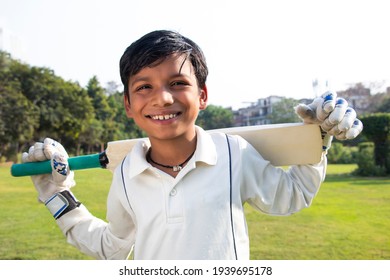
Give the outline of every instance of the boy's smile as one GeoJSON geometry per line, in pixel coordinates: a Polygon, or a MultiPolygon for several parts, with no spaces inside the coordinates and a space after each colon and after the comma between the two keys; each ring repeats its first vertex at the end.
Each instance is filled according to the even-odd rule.
{"type": "Polygon", "coordinates": [[[125,106],[128,117],[133,118],[137,125],[147,133],[151,141],[158,140],[167,140],[180,139],[190,141],[195,137],[195,131],[194,126],[199,110],[206,109],[207,99],[207,88],[199,88],[192,64],[186,55],[173,54],[149,67],[145,67],[138,73],[130,77],[129,82],[129,93],[125,97],[125,106]]]}
{"type": "Polygon", "coordinates": [[[167,120],[175,118],[178,114],[171,114],[167,115],[161,115],[147,116],[150,117],[155,120],[167,120]]]}

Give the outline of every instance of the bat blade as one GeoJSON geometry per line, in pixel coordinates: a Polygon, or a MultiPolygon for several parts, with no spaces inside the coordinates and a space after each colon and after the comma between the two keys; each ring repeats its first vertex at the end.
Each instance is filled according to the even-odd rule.
{"type": "MultiPolygon", "coordinates": [[[[239,135],[249,142],[265,159],[270,161],[274,166],[280,166],[306,164],[313,164],[317,163],[321,160],[322,148],[322,140],[319,126],[314,124],[290,123],[292,124],[283,124],[263,125],[227,128],[211,130],[207,130],[208,133],[216,133],[220,132],[232,135],[239,135]]],[[[148,141],[148,138],[134,139],[108,142],[106,152],[109,159],[108,169],[114,170],[118,164],[122,161],[125,155],[130,152],[134,145],[141,140],[148,141]]]]}
{"type": "Polygon", "coordinates": [[[264,125],[241,127],[219,130],[219,131],[234,135],[238,135],[242,137],[246,140],[262,155],[264,159],[269,160],[274,166],[281,166],[307,164],[314,164],[320,162],[322,153],[322,143],[321,132],[319,126],[314,124],[290,123],[292,124],[280,124],[264,125]]]}

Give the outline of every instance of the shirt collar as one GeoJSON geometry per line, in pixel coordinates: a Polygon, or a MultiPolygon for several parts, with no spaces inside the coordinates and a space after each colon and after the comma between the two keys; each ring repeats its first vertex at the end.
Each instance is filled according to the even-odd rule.
{"type": "MultiPolygon", "coordinates": [[[[215,165],[217,162],[217,154],[215,145],[213,140],[211,136],[204,130],[200,127],[196,126],[197,139],[197,143],[196,150],[194,156],[195,162],[203,162],[209,165],[215,165]]],[[[130,161],[129,176],[132,178],[140,174],[150,167],[150,164],[146,160],[146,154],[150,146],[150,141],[146,138],[137,142],[130,153],[130,161]]]]}
{"type": "Polygon", "coordinates": [[[197,141],[197,145],[195,155],[195,161],[198,162],[203,162],[209,165],[215,165],[217,162],[217,154],[215,144],[210,134],[208,133],[200,127],[196,125],[197,141]]]}
{"type": "Polygon", "coordinates": [[[129,158],[130,162],[129,175],[131,178],[136,176],[144,171],[150,167],[150,165],[146,160],[146,154],[150,146],[150,141],[146,138],[144,139],[140,139],[134,146],[130,153],[130,157],[129,158]]]}

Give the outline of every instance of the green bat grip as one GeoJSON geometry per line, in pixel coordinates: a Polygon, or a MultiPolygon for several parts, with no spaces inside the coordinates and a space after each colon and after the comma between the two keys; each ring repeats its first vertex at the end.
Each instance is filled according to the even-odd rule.
{"type": "MultiPolygon", "coordinates": [[[[100,168],[105,168],[108,163],[108,159],[104,151],[99,154],[86,155],[82,156],[72,157],[68,159],[69,166],[71,170],[77,170],[93,168],[102,167],[100,168]]],[[[47,174],[51,173],[52,171],[50,160],[45,161],[35,162],[30,162],[18,164],[13,164],[11,167],[11,175],[16,177],[25,176],[30,176],[34,175],[47,174]]]]}

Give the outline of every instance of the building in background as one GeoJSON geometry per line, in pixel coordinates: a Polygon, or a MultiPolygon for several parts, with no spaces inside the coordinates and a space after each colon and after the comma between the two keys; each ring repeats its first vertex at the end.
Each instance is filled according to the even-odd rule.
{"type": "Polygon", "coordinates": [[[356,84],[355,86],[347,89],[348,90],[343,91],[339,91],[337,92],[338,96],[344,98],[352,108],[354,108],[357,113],[360,114],[364,113],[369,112],[371,100],[371,96],[370,89],[365,87],[361,84],[356,84]]]}
{"type": "MultiPolygon", "coordinates": [[[[233,111],[234,121],[234,126],[243,126],[272,124],[271,115],[275,104],[284,100],[286,97],[272,95],[268,97],[258,99],[257,102],[246,102],[250,105],[233,111]]],[[[388,91],[382,94],[371,95],[370,89],[365,87],[361,84],[356,84],[355,86],[343,91],[338,91],[336,96],[346,99],[349,105],[354,108],[359,115],[366,113],[374,112],[382,100],[390,96],[390,87],[386,89],[388,91]]],[[[298,99],[296,104],[300,103],[309,104],[314,100],[312,99],[298,99]]]]}
{"type": "Polygon", "coordinates": [[[270,124],[271,122],[269,116],[272,112],[272,108],[274,104],[281,101],[285,97],[271,95],[273,96],[258,99],[257,102],[253,102],[247,107],[243,108],[233,111],[234,117],[234,126],[242,126],[257,125],[270,124]]]}

